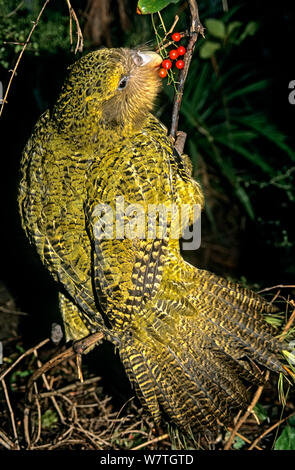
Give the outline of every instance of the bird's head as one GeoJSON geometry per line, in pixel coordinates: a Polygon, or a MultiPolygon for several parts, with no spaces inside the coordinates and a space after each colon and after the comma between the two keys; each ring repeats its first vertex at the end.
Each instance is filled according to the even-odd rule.
{"type": "Polygon", "coordinates": [[[92,126],[99,122],[111,127],[118,126],[122,128],[138,128],[153,106],[161,81],[158,75],[158,69],[162,60],[160,56],[154,52],[120,48],[118,49],[100,49],[85,56],[76,62],[70,67],[68,77],[65,82],[53,112],[56,119],[62,127],[74,130],[86,125],[87,122],[92,122],[92,126]]]}

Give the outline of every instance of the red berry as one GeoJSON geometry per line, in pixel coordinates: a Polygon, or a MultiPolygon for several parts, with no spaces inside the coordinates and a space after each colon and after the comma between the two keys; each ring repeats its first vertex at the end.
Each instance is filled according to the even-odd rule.
{"type": "Polygon", "coordinates": [[[178,32],[172,34],[172,40],[176,42],[178,42],[181,38],[181,37],[180,33],[176,33],[178,32]]]}
{"type": "Polygon", "coordinates": [[[178,60],[175,65],[177,65],[175,66],[179,69],[182,69],[184,66],[184,61],[182,60],[178,60]]]}
{"type": "Polygon", "coordinates": [[[171,68],[172,64],[172,63],[169,59],[165,59],[162,63],[162,67],[165,69],[169,70],[171,68]]]}
{"type": "Polygon", "coordinates": [[[167,75],[167,70],[163,68],[162,67],[159,71],[159,75],[161,78],[165,78],[167,75]]]}
{"type": "Polygon", "coordinates": [[[179,46],[177,50],[179,56],[180,55],[184,55],[186,51],[185,47],[181,46],[179,46]]]}
{"type": "Polygon", "coordinates": [[[175,49],[174,49],[170,51],[169,54],[170,59],[174,60],[177,59],[177,58],[179,54],[177,50],[175,49]]]}

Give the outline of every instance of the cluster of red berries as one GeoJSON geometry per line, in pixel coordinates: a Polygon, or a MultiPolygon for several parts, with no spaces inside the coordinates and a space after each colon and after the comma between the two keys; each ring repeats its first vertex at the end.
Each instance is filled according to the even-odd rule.
{"type": "MultiPolygon", "coordinates": [[[[180,46],[176,49],[172,49],[169,53],[169,55],[170,59],[165,59],[162,63],[162,67],[159,71],[159,74],[161,78],[165,78],[167,75],[167,70],[169,70],[172,66],[172,61],[170,60],[174,60],[179,59],[176,61],[175,65],[178,69],[182,69],[184,66],[184,61],[178,58],[179,56],[183,56],[184,55],[186,51],[185,47],[181,46],[180,46]]],[[[181,38],[181,34],[176,32],[172,34],[172,39],[174,42],[178,42],[181,38]]]]}

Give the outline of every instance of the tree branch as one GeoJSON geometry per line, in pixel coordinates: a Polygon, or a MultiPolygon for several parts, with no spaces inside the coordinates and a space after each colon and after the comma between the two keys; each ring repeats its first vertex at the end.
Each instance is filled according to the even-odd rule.
{"type": "MultiPolygon", "coordinates": [[[[173,108],[172,115],[172,122],[171,126],[170,135],[173,139],[176,139],[177,135],[179,117],[180,109],[182,101],[184,86],[188,72],[194,50],[196,42],[198,38],[199,32],[204,38],[204,28],[200,22],[198,10],[198,5],[196,0],[188,0],[190,11],[191,22],[190,23],[189,37],[190,37],[186,53],[184,57],[184,68],[180,71],[179,78],[179,83],[177,91],[174,98],[173,108]]],[[[184,133],[181,133],[182,145],[178,146],[176,141],[176,147],[178,151],[181,150],[181,146],[183,147],[185,140],[184,133]]]]}
{"type": "Polygon", "coordinates": [[[12,71],[10,78],[2,103],[0,111],[0,117],[1,117],[5,103],[7,102],[7,98],[11,85],[13,79],[16,73],[16,71],[18,67],[23,54],[26,48],[30,41],[30,39],[46,7],[50,0],[45,0],[45,1],[38,15],[37,19],[33,22],[33,26],[30,32],[29,33],[27,38],[21,51],[20,52],[16,62],[15,66],[12,71]]]}
{"type": "MultiPolygon", "coordinates": [[[[7,98],[13,79],[15,75],[21,59],[25,51],[25,50],[29,43],[32,35],[39,22],[42,15],[46,7],[50,0],[45,0],[45,1],[35,21],[33,21],[33,26],[28,35],[26,40],[23,44],[23,47],[19,54],[15,65],[12,71],[1,106],[0,111],[0,117],[1,117],[5,103],[7,103],[7,98]]],[[[79,49],[80,53],[83,49],[83,37],[82,33],[77,16],[74,10],[71,5],[70,0],[65,0],[68,6],[70,19],[70,40],[72,46],[72,17],[76,23],[77,31],[77,41],[75,49],[75,55],[79,49]]]]}

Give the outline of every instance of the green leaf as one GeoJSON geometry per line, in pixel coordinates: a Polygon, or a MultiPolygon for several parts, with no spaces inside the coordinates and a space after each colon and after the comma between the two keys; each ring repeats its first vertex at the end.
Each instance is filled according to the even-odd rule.
{"type": "Polygon", "coordinates": [[[279,318],[277,317],[272,314],[273,315],[264,315],[264,320],[268,323],[275,328],[280,328],[283,322],[282,318],[279,318]]]}
{"type": "Polygon", "coordinates": [[[238,21],[234,21],[234,22],[229,23],[227,27],[227,36],[228,36],[236,29],[242,25],[242,22],[238,21]]]}
{"type": "Polygon", "coordinates": [[[235,191],[236,195],[244,207],[249,216],[253,221],[255,218],[254,212],[248,195],[244,188],[241,186],[237,186],[235,189],[235,191]]]}
{"type": "Polygon", "coordinates": [[[226,35],[224,23],[220,20],[214,19],[213,18],[205,20],[205,24],[210,34],[211,34],[215,37],[220,39],[224,39],[225,35],[226,35]]]}
{"type": "Polygon", "coordinates": [[[200,48],[200,57],[203,59],[207,59],[212,57],[217,50],[221,48],[221,46],[219,43],[207,40],[207,41],[204,42],[200,48]]]}
{"type": "Polygon", "coordinates": [[[229,93],[226,97],[228,101],[239,96],[243,96],[247,94],[262,90],[266,88],[268,84],[268,80],[261,80],[259,81],[246,86],[243,88],[236,90],[230,94],[229,93]]]}
{"type": "Polygon", "coordinates": [[[243,124],[253,129],[267,139],[272,142],[289,156],[292,161],[295,161],[295,153],[292,148],[287,145],[284,141],[286,137],[274,127],[269,125],[267,126],[268,123],[263,119],[263,116],[251,116],[251,118],[245,117],[234,118],[232,119],[243,124]]]}
{"type": "Polygon", "coordinates": [[[234,442],[233,444],[233,448],[237,450],[240,450],[243,446],[244,448],[245,442],[242,438],[238,437],[240,436],[235,436],[234,442]]]}
{"type": "Polygon", "coordinates": [[[277,440],[276,441],[274,449],[277,450],[295,450],[295,428],[289,425],[286,425],[281,434],[277,440]]]}
{"type": "Polygon", "coordinates": [[[139,0],[138,3],[137,7],[140,13],[143,14],[150,14],[155,13],[161,10],[167,6],[172,3],[174,3],[174,4],[179,2],[179,0],[139,0]]]}
{"type": "Polygon", "coordinates": [[[240,41],[243,41],[248,35],[253,36],[257,31],[259,27],[259,25],[257,22],[251,21],[246,25],[245,29],[240,38],[240,41]]]}
{"type": "MultiPolygon", "coordinates": [[[[223,175],[230,183],[233,187],[234,192],[250,218],[254,220],[255,216],[249,196],[245,190],[240,184],[238,180],[234,169],[231,162],[222,158],[218,148],[213,144],[211,155],[211,157],[220,168],[223,175]]],[[[208,138],[208,143],[212,138],[212,142],[210,142],[212,145],[214,138],[208,132],[207,140],[208,138]]],[[[201,139],[199,144],[205,151],[206,147],[201,139]]]]}
{"type": "Polygon", "coordinates": [[[256,415],[261,422],[265,421],[268,417],[267,411],[265,409],[262,405],[258,403],[254,408],[253,410],[256,415]]]}
{"type": "Polygon", "coordinates": [[[264,159],[261,155],[252,151],[248,150],[244,147],[233,142],[229,140],[223,136],[215,136],[215,140],[221,143],[229,148],[235,152],[241,155],[251,162],[255,165],[259,167],[266,173],[271,176],[275,176],[275,171],[264,159]]]}
{"type": "Polygon", "coordinates": [[[52,409],[47,409],[44,414],[43,414],[41,419],[43,428],[50,428],[50,427],[58,422],[58,418],[57,413],[51,410],[52,409]]]}

